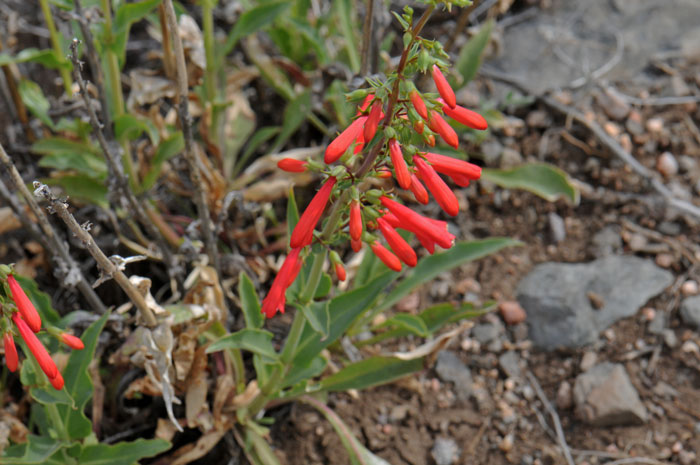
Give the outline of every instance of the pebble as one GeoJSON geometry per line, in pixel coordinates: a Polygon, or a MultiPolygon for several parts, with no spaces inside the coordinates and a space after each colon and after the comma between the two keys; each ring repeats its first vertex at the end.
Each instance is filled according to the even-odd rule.
{"type": "Polygon", "coordinates": [[[662,335],[664,342],[669,348],[673,349],[677,347],[679,343],[679,341],[674,331],[669,328],[667,328],[662,331],[662,335]]]}
{"type": "Polygon", "coordinates": [[[500,442],[499,445],[499,449],[504,452],[506,453],[512,450],[514,443],[514,437],[512,433],[508,433],[500,442]]]}
{"type": "Polygon", "coordinates": [[[646,123],[646,127],[649,132],[656,133],[660,132],[663,128],[664,123],[662,119],[660,118],[650,118],[646,123]]]}
{"type": "Polygon", "coordinates": [[[621,131],[621,130],[620,126],[615,123],[609,121],[605,123],[604,123],[603,127],[606,133],[612,137],[616,138],[620,135],[621,131]]]}
{"type": "Polygon", "coordinates": [[[681,291],[684,296],[693,296],[697,294],[698,294],[699,289],[697,281],[692,280],[688,280],[683,283],[681,287],[681,291]]]}
{"type": "Polygon", "coordinates": [[[502,169],[508,169],[513,168],[522,164],[523,160],[522,155],[517,151],[513,149],[509,148],[505,148],[502,152],[500,157],[499,166],[502,169]]]}
{"type": "Polygon", "coordinates": [[[667,151],[663,153],[659,156],[657,160],[656,167],[659,172],[666,177],[670,177],[678,173],[678,163],[673,154],[667,151]]]}
{"type": "Polygon", "coordinates": [[[529,401],[530,401],[534,400],[535,396],[535,392],[533,388],[528,384],[528,385],[523,386],[522,390],[522,394],[525,399],[529,401]]]}
{"type": "Polygon", "coordinates": [[[679,462],[683,465],[694,465],[698,463],[696,460],[697,459],[697,455],[694,451],[682,450],[678,453],[679,458],[679,462]]]}
{"type": "Polygon", "coordinates": [[[540,110],[536,110],[531,112],[530,112],[526,118],[526,122],[529,127],[536,128],[545,128],[551,126],[551,119],[548,112],[540,110]]]}
{"type": "Polygon", "coordinates": [[[458,459],[461,451],[455,441],[451,438],[437,437],[435,443],[431,451],[431,454],[437,465],[451,465],[458,459]]]}
{"type": "Polygon", "coordinates": [[[404,405],[397,405],[393,407],[389,414],[389,419],[393,422],[399,422],[405,419],[408,415],[409,410],[411,406],[403,404],[404,405]]]}
{"type": "Polygon", "coordinates": [[[583,372],[587,371],[595,365],[597,361],[597,353],[590,351],[586,351],[581,359],[580,368],[583,372]]]}
{"type": "Polygon", "coordinates": [[[475,326],[472,330],[472,336],[481,344],[487,344],[493,340],[498,338],[500,332],[500,328],[495,325],[497,324],[489,323],[483,323],[475,326]]]}
{"type": "Polygon", "coordinates": [[[560,385],[557,391],[556,400],[556,404],[558,408],[562,410],[566,410],[570,409],[573,405],[573,393],[571,384],[567,381],[563,381],[560,385]]]}
{"type": "Polygon", "coordinates": [[[516,351],[508,351],[501,354],[498,360],[501,370],[510,378],[519,378],[521,375],[520,362],[520,358],[516,351]]]}
{"type": "Polygon", "coordinates": [[[657,265],[663,268],[668,268],[673,264],[674,260],[673,255],[666,253],[661,253],[657,255],[656,256],[655,261],[657,265]]]}
{"type": "Polygon", "coordinates": [[[499,304],[499,311],[502,317],[506,324],[511,325],[516,325],[523,322],[527,316],[525,311],[520,304],[516,301],[504,301],[499,304]]]}
{"type": "Polygon", "coordinates": [[[566,237],[566,232],[565,223],[561,216],[554,212],[550,212],[548,215],[549,227],[551,237],[554,243],[558,243],[563,241],[566,237]]]}

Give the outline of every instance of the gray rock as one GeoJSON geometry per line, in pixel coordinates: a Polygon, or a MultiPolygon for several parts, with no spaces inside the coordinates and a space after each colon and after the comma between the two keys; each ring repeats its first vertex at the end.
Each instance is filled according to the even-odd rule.
{"type": "Polygon", "coordinates": [[[480,147],[482,151],[482,155],[487,166],[497,166],[504,148],[502,144],[495,140],[490,140],[483,143],[480,147]]]}
{"type": "Polygon", "coordinates": [[[497,338],[501,332],[501,328],[494,323],[484,323],[478,324],[472,329],[472,335],[481,345],[487,344],[497,338]]]}
{"type": "Polygon", "coordinates": [[[520,362],[520,358],[517,352],[513,351],[508,351],[499,356],[499,365],[501,369],[508,377],[513,378],[519,378],[521,375],[520,362]]]}
{"type": "Polygon", "coordinates": [[[661,311],[655,311],[653,319],[649,322],[648,329],[649,333],[655,335],[659,335],[663,332],[666,327],[666,314],[661,311]]]}
{"type": "Polygon", "coordinates": [[[622,248],[622,240],[618,229],[613,226],[608,226],[603,228],[595,234],[592,239],[591,250],[592,254],[596,257],[602,257],[618,253],[622,248]]]}
{"type": "Polygon", "coordinates": [[[679,343],[678,339],[675,333],[672,329],[668,328],[662,331],[662,335],[664,343],[671,349],[678,347],[679,343]]]}
{"type": "Polygon", "coordinates": [[[630,256],[609,256],[586,264],[546,263],[536,266],[517,286],[517,299],[527,312],[530,336],[535,346],[543,349],[568,348],[578,348],[596,341],[599,333],[620,319],[634,315],[645,302],[671,284],[673,278],[672,274],[656,266],[652,261],[630,256]],[[603,307],[595,310],[588,296],[591,292],[601,297],[603,307]]]}
{"type": "Polygon", "coordinates": [[[502,151],[499,162],[499,167],[502,169],[510,169],[520,165],[523,161],[522,155],[516,150],[510,148],[506,148],[502,151]]]}
{"type": "Polygon", "coordinates": [[[681,317],[685,324],[700,329],[700,296],[692,296],[694,297],[689,297],[684,300],[681,305],[680,312],[681,317]]]}
{"type": "Polygon", "coordinates": [[[453,383],[455,392],[457,398],[463,401],[468,400],[472,392],[472,379],[470,370],[453,352],[447,351],[441,351],[437,356],[436,372],[439,378],[444,381],[453,383]]]}
{"type": "Polygon", "coordinates": [[[564,221],[561,216],[554,212],[550,212],[548,215],[549,226],[551,237],[554,243],[558,243],[562,241],[566,238],[566,229],[564,221]]]}
{"type": "Polygon", "coordinates": [[[461,451],[456,442],[451,438],[437,437],[435,443],[431,451],[431,454],[437,465],[452,465],[459,457],[461,451]]]}
{"type": "Polygon", "coordinates": [[[597,365],[576,378],[574,389],[574,398],[577,413],[584,421],[595,426],[609,426],[637,424],[646,422],[648,416],[647,411],[640,399],[636,390],[632,384],[623,365],[606,362],[597,365]]]}

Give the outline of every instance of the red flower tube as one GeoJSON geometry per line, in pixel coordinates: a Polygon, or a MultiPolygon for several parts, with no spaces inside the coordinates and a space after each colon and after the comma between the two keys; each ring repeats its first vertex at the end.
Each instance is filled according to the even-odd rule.
{"type": "Polygon", "coordinates": [[[450,108],[455,108],[456,104],[456,97],[454,92],[447,80],[442,73],[437,65],[433,65],[432,72],[432,76],[435,83],[437,89],[440,95],[444,100],[450,108]]]}
{"type": "Polygon", "coordinates": [[[467,187],[470,185],[470,181],[471,181],[468,177],[462,174],[452,174],[451,178],[455,183],[456,184],[461,187],[467,187]]]}
{"type": "Polygon", "coordinates": [[[371,141],[375,134],[381,117],[383,116],[382,109],[382,103],[379,99],[372,104],[370,112],[366,121],[364,127],[363,133],[364,141],[368,142],[371,141]]]}
{"type": "Polygon", "coordinates": [[[458,122],[473,129],[480,130],[484,130],[488,128],[488,124],[484,117],[478,113],[458,105],[451,109],[448,105],[444,105],[443,110],[446,115],[458,122]]]}
{"type": "Polygon", "coordinates": [[[416,175],[412,173],[411,178],[411,182],[410,189],[414,196],[417,201],[422,204],[425,205],[429,203],[429,197],[427,192],[425,188],[416,175]]]}
{"type": "Polygon", "coordinates": [[[17,327],[21,336],[27,345],[30,351],[42,369],[49,379],[55,378],[58,372],[58,370],[53,360],[48,353],[46,349],[28,325],[22,318],[19,313],[13,313],[12,318],[13,321],[17,327]]]}
{"type": "Polygon", "coordinates": [[[362,247],[362,241],[360,240],[355,240],[351,239],[351,246],[352,250],[356,253],[360,251],[362,247]]]}
{"type": "Polygon", "coordinates": [[[428,120],[428,114],[427,109],[425,103],[419,93],[415,89],[409,93],[409,97],[415,110],[424,120],[428,120]]]}
{"type": "Polygon", "coordinates": [[[329,177],[311,201],[301,216],[297,224],[292,233],[290,240],[290,247],[294,249],[308,245],[312,242],[313,236],[313,231],[321,216],[327,204],[333,188],[336,182],[336,177],[329,177]]]}
{"type": "Polygon", "coordinates": [[[413,128],[416,133],[421,134],[423,133],[424,129],[424,125],[423,121],[417,121],[413,124],[413,128]]]}
{"type": "Polygon", "coordinates": [[[299,160],[291,158],[284,158],[278,161],[277,166],[284,171],[289,172],[302,172],[306,171],[306,167],[307,163],[306,161],[299,160]]]}
{"type": "Polygon", "coordinates": [[[325,163],[329,164],[338,160],[345,152],[350,145],[363,131],[364,125],[368,117],[366,116],[361,116],[355,120],[329,144],[325,152],[324,159],[325,163]]]}
{"type": "Polygon", "coordinates": [[[360,206],[358,200],[353,200],[350,207],[349,224],[349,231],[351,239],[355,241],[359,241],[361,237],[363,228],[360,206]]]}
{"type": "Polygon", "coordinates": [[[469,180],[477,180],[480,178],[482,169],[477,165],[451,157],[434,153],[428,152],[424,154],[426,159],[433,167],[436,171],[454,178],[463,176],[465,178],[469,180]]]}
{"type": "Polygon", "coordinates": [[[387,221],[379,217],[377,221],[380,231],[393,251],[399,258],[402,262],[411,267],[417,266],[417,257],[415,251],[410,246],[387,221]]]}
{"type": "Polygon", "coordinates": [[[302,248],[293,248],[286,258],[282,266],[274,280],[270,290],[262,303],[261,313],[265,314],[267,318],[273,317],[277,312],[284,313],[286,300],[285,294],[287,289],[293,282],[300,268],[299,254],[302,248]]]}
{"type": "Polygon", "coordinates": [[[21,287],[14,276],[10,274],[7,278],[7,282],[10,288],[14,302],[27,325],[35,332],[38,332],[41,328],[41,320],[39,315],[33,304],[21,287]]]}
{"type": "Polygon", "coordinates": [[[53,387],[57,390],[61,390],[64,386],[64,380],[60,372],[58,372],[56,377],[50,379],[50,381],[53,387]]]}
{"type": "Polygon", "coordinates": [[[452,216],[456,216],[459,212],[459,203],[454,193],[431,166],[426,163],[420,156],[415,155],[413,160],[418,170],[419,177],[424,181],[428,189],[441,207],[445,212],[452,216]]]}
{"type": "Polygon", "coordinates": [[[454,148],[458,148],[459,144],[459,140],[458,136],[454,130],[442,117],[439,113],[433,110],[430,114],[430,118],[428,122],[430,129],[439,134],[446,143],[454,148]]]}
{"type": "Polygon", "coordinates": [[[18,355],[17,351],[12,334],[10,332],[6,332],[3,336],[4,349],[5,357],[6,364],[10,372],[15,372],[18,366],[18,355]]]}
{"type": "Polygon", "coordinates": [[[365,142],[363,132],[360,132],[360,133],[355,140],[355,145],[353,150],[353,154],[355,155],[359,153],[363,150],[365,142]]]}
{"type": "Polygon", "coordinates": [[[389,146],[390,156],[398,183],[402,189],[409,189],[411,182],[411,175],[409,171],[401,150],[400,144],[395,139],[391,139],[388,144],[389,146]]]}
{"type": "Polygon", "coordinates": [[[446,249],[452,247],[455,236],[451,234],[437,225],[432,220],[421,215],[415,212],[409,208],[383,195],[380,199],[383,206],[393,213],[400,222],[402,228],[412,232],[418,236],[432,241],[446,249]]]}
{"type": "Polygon", "coordinates": [[[429,134],[426,140],[426,142],[430,147],[434,147],[436,143],[435,138],[433,134],[429,134]]]}
{"type": "Polygon", "coordinates": [[[382,179],[388,179],[392,177],[392,172],[386,169],[380,169],[378,170],[377,171],[377,176],[382,179]]]}
{"type": "Polygon", "coordinates": [[[81,350],[85,347],[83,341],[79,338],[73,335],[64,332],[60,334],[61,342],[73,349],[77,350],[81,350]]]}
{"type": "Polygon", "coordinates": [[[398,257],[391,252],[378,242],[376,241],[370,245],[372,250],[377,257],[389,268],[395,271],[401,271],[402,267],[401,263],[398,257]]]}
{"type": "Polygon", "coordinates": [[[336,263],[334,268],[336,276],[338,277],[339,281],[345,281],[347,276],[346,273],[345,269],[342,264],[338,263],[336,263]]]}

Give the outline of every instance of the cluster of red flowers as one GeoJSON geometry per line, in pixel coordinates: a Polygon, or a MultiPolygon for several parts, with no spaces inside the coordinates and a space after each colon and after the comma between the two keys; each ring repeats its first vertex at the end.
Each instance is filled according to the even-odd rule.
{"type": "MultiPolygon", "coordinates": [[[[347,222],[352,249],[356,252],[361,249],[363,242],[368,244],[375,255],[390,269],[400,271],[403,263],[410,267],[417,265],[417,253],[395,229],[403,229],[413,233],[430,254],[434,253],[436,244],[445,249],[453,245],[455,236],[448,232],[446,222],[425,217],[394,200],[386,193],[372,200],[358,196],[351,198],[348,205],[347,222]],[[365,226],[380,233],[390,247],[391,251],[379,242],[377,236],[364,231],[365,226]]],[[[447,215],[454,216],[460,211],[456,195],[439,174],[447,175],[457,186],[466,187],[471,181],[480,179],[481,168],[471,163],[436,153],[416,151],[412,146],[407,157],[393,130],[385,124],[384,136],[387,141],[371,175],[381,178],[391,177],[391,172],[384,168],[390,161],[398,186],[411,192],[419,204],[429,203],[429,191],[447,215]]],[[[487,129],[487,121],[479,114],[456,104],[455,93],[438,67],[433,65],[432,76],[440,96],[429,109],[418,90],[411,90],[395,114],[398,118],[409,121],[414,131],[422,136],[427,145],[435,146],[435,133],[448,145],[458,148],[459,137],[441,113],[466,126],[479,130],[487,129]]],[[[293,282],[301,267],[300,250],[313,242],[313,230],[320,219],[337,183],[347,180],[329,176],[303,213],[291,236],[290,242],[291,252],[287,257],[262,305],[262,312],[269,318],[277,312],[284,312],[286,290],[293,282]]],[[[330,164],[340,160],[354,142],[354,155],[362,151],[366,143],[371,142],[378,130],[380,122],[384,117],[384,102],[373,93],[369,93],[359,108],[356,119],[327,146],[324,158],[325,163],[330,164]]],[[[309,168],[309,162],[286,158],[278,162],[278,167],[289,172],[302,172],[309,168]]],[[[336,253],[330,255],[336,274],[340,280],[345,280],[345,271],[336,253]]],[[[359,180],[348,176],[352,184],[359,180]]],[[[346,184],[338,190],[347,189],[346,184]]]]}
{"type": "MultiPolygon", "coordinates": [[[[41,331],[42,321],[33,304],[12,274],[6,276],[11,295],[16,307],[16,311],[11,311],[11,319],[17,331],[38,363],[41,369],[46,375],[55,389],[60,390],[64,385],[64,380],[54,361],[35,333],[41,331]]],[[[12,326],[3,321],[3,341],[6,365],[12,373],[17,370],[19,359],[13,336],[12,326]]],[[[83,342],[77,337],[54,328],[48,328],[49,333],[57,337],[64,344],[74,349],[79,350],[84,348],[83,342]]],[[[10,309],[6,306],[0,307],[5,311],[10,309]]]]}

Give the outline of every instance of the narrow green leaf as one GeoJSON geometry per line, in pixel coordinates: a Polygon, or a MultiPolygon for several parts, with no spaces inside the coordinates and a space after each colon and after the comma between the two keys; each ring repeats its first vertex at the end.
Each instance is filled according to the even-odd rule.
{"type": "Polygon", "coordinates": [[[48,113],[50,105],[39,85],[34,82],[27,79],[22,79],[19,84],[18,89],[21,98],[23,102],[34,116],[36,117],[49,127],[53,128],[54,124],[48,113]]]}
{"type": "Polygon", "coordinates": [[[119,59],[119,66],[123,68],[126,52],[126,45],[128,38],[131,25],[147,16],[162,0],[146,0],[138,2],[132,3],[121,2],[116,10],[112,33],[114,38],[114,42],[111,48],[115,52],[119,59]]]}
{"type": "Polygon", "coordinates": [[[309,90],[301,93],[288,102],[285,108],[282,128],[270,151],[273,153],[277,152],[297,130],[306,119],[311,110],[311,94],[309,90]]]}
{"type": "Polygon", "coordinates": [[[231,52],[239,40],[243,37],[251,34],[271,23],[290,6],[288,1],[278,1],[257,6],[247,11],[240,16],[229,34],[226,42],[222,50],[223,57],[231,52]]]}
{"type": "Polygon", "coordinates": [[[429,337],[429,331],[424,321],[419,316],[402,313],[395,315],[386,321],[382,326],[397,326],[404,329],[410,333],[423,337],[429,337]]]}
{"type": "Polygon", "coordinates": [[[184,150],[184,137],[182,132],[178,131],[166,139],[161,141],[151,162],[151,166],[144,178],[142,184],[142,188],[146,190],[150,189],[155,183],[162,169],[163,164],[168,160],[180,153],[184,150]]]}
{"type": "Polygon", "coordinates": [[[454,86],[455,90],[464,86],[474,78],[481,63],[481,58],[489,40],[493,27],[493,21],[489,20],[482,26],[477,34],[469,40],[461,50],[455,66],[462,78],[458,85],[454,86]]]}
{"type": "Polygon", "coordinates": [[[350,67],[353,72],[357,73],[360,68],[360,58],[357,46],[359,42],[354,35],[357,28],[355,21],[355,17],[352,6],[355,3],[350,0],[340,0],[335,3],[338,7],[338,13],[341,29],[345,40],[345,44],[348,55],[350,67]]]}
{"type": "Polygon", "coordinates": [[[50,185],[57,185],[62,187],[68,196],[92,204],[99,206],[103,208],[108,208],[107,195],[108,191],[105,183],[84,175],[74,176],[67,175],[56,178],[43,179],[43,182],[50,185]]]}
{"type": "Polygon", "coordinates": [[[70,153],[90,154],[96,157],[100,156],[100,152],[97,148],[86,142],[72,140],[61,137],[45,137],[33,144],[31,148],[33,152],[43,155],[70,153]]]}
{"type": "Polygon", "coordinates": [[[281,128],[277,126],[270,126],[266,127],[263,127],[256,131],[248,141],[245,150],[235,164],[231,176],[235,177],[243,168],[252,155],[259,149],[262,144],[269,140],[280,132],[281,128]]]}
{"type": "Polygon", "coordinates": [[[158,130],[150,119],[142,119],[130,114],[123,114],[118,116],[114,120],[115,134],[115,138],[119,140],[125,138],[130,140],[134,140],[140,136],[143,132],[147,133],[153,145],[158,145],[159,140],[160,138],[158,130]]]}
{"type": "Polygon", "coordinates": [[[262,327],[264,323],[264,317],[261,312],[261,306],[254,284],[245,272],[241,271],[239,277],[238,292],[245,322],[247,328],[258,329],[262,327]]]}
{"type": "Polygon", "coordinates": [[[307,321],[315,331],[321,334],[322,338],[328,337],[330,321],[329,306],[329,301],[324,302],[312,302],[308,305],[297,305],[297,309],[302,311],[307,321]]]}
{"type": "Polygon", "coordinates": [[[332,279],[329,274],[324,272],[321,276],[321,278],[317,287],[314,295],[314,299],[321,299],[326,297],[330,293],[332,286],[332,279]]]}
{"type": "Polygon", "coordinates": [[[482,179],[492,182],[504,188],[513,189],[522,189],[533,193],[547,200],[552,202],[562,197],[576,206],[579,201],[579,192],[570,179],[567,173],[555,166],[543,163],[527,163],[509,170],[487,169],[482,170],[482,179]]]}
{"type": "Polygon", "coordinates": [[[26,48],[19,52],[14,57],[6,53],[0,54],[0,66],[1,66],[13,63],[34,62],[38,63],[48,68],[57,69],[70,66],[66,60],[61,60],[53,49],[45,49],[41,50],[34,48],[26,48]]]}
{"type": "Polygon", "coordinates": [[[101,444],[83,446],[78,462],[81,465],[131,465],[144,458],[152,457],[168,450],[172,446],[169,442],[163,439],[136,439],[138,440],[128,442],[124,441],[113,445],[101,444]]]}
{"type": "Polygon", "coordinates": [[[60,449],[66,446],[67,443],[45,436],[28,435],[26,443],[12,446],[6,449],[0,459],[0,465],[42,465],[50,463],[50,457],[60,449]]]}
{"type": "Polygon", "coordinates": [[[303,381],[309,380],[323,373],[327,365],[328,361],[323,356],[319,355],[315,357],[308,363],[304,365],[293,364],[282,385],[282,389],[294,385],[303,381]]]}
{"type": "Polygon", "coordinates": [[[320,385],[323,390],[330,391],[344,391],[350,389],[363,389],[374,386],[387,383],[420,370],[423,368],[423,358],[419,358],[411,360],[402,360],[397,358],[376,356],[349,365],[338,372],[322,380],[320,385]]]}
{"type": "Polygon", "coordinates": [[[278,355],[272,345],[273,334],[268,331],[257,329],[252,329],[246,328],[223,337],[213,343],[207,348],[206,352],[209,353],[220,351],[226,349],[241,349],[249,351],[262,356],[269,363],[275,363],[278,359],[278,355]]]}
{"type": "Polygon", "coordinates": [[[290,187],[289,191],[287,207],[287,215],[286,213],[287,222],[288,238],[291,238],[292,233],[297,224],[299,220],[300,216],[294,193],[293,187],[290,187]]]}

